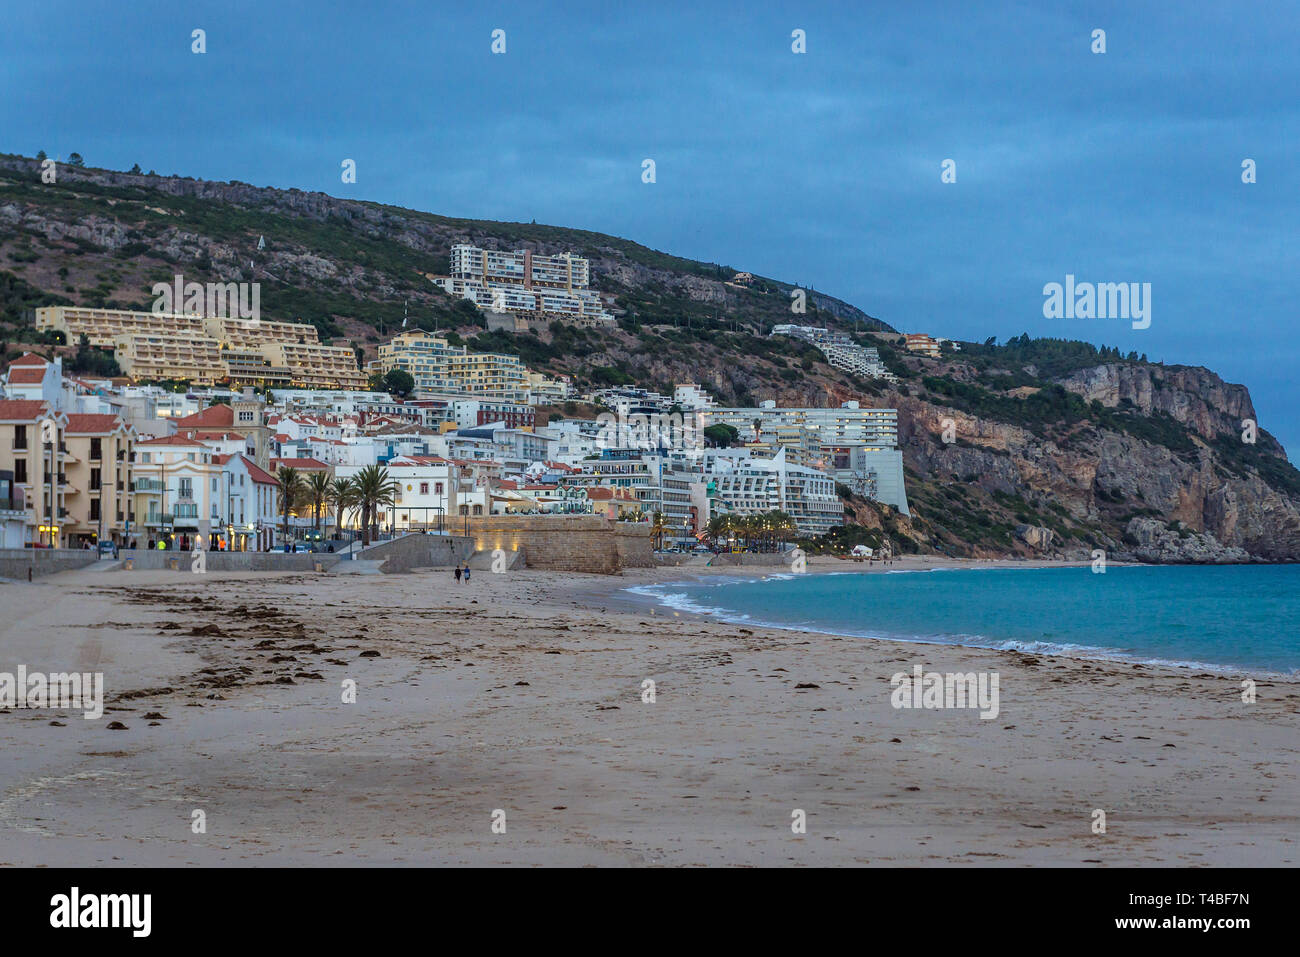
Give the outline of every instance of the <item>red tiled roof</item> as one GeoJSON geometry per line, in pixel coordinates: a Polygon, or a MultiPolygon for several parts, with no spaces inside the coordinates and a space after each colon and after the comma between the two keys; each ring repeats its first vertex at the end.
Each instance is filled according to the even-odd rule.
{"type": "Polygon", "coordinates": [[[43,382],[46,372],[44,367],[27,366],[29,367],[11,367],[8,374],[8,384],[15,385],[39,384],[43,382]]]}
{"type": "Polygon", "coordinates": [[[176,422],[178,429],[195,428],[220,428],[234,426],[234,412],[230,406],[220,405],[211,406],[191,415],[179,418],[176,422]]]}
{"type": "Polygon", "coordinates": [[[78,413],[69,414],[65,432],[72,434],[104,434],[116,431],[122,423],[118,416],[113,414],[90,414],[78,413]]]}
{"type": "Polygon", "coordinates": [[[17,366],[44,366],[50,364],[42,357],[33,353],[27,352],[22,355],[10,363],[10,368],[17,366]]]}
{"type": "Polygon", "coordinates": [[[149,445],[166,446],[188,446],[205,447],[204,443],[178,435],[171,436],[163,436],[136,442],[137,446],[149,445]]]}
{"type": "Polygon", "coordinates": [[[281,467],[289,467],[304,471],[324,471],[330,469],[329,465],[312,458],[274,458],[270,460],[271,470],[277,470],[281,467]]]}
{"type": "Polygon", "coordinates": [[[41,400],[0,399],[0,420],[11,421],[32,421],[44,414],[47,408],[47,403],[41,400]]]}
{"type": "Polygon", "coordinates": [[[188,437],[201,440],[245,439],[245,435],[237,432],[215,431],[204,431],[188,430],[186,433],[188,437]]]}
{"type": "Polygon", "coordinates": [[[267,472],[246,456],[239,456],[245,465],[253,481],[260,484],[278,484],[275,476],[267,472]]]}

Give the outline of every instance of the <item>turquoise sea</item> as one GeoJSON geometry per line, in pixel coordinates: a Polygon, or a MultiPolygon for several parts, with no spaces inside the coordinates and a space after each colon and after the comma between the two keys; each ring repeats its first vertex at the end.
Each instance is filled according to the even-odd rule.
{"type": "Polygon", "coordinates": [[[774,574],[761,579],[715,578],[634,587],[628,591],[673,609],[714,615],[724,621],[875,638],[955,644],[1082,657],[1100,657],[1228,671],[1265,671],[1300,675],[1300,565],[1208,566],[1111,566],[1099,575],[1088,566],[1076,568],[980,568],[878,573],[774,574]]]}

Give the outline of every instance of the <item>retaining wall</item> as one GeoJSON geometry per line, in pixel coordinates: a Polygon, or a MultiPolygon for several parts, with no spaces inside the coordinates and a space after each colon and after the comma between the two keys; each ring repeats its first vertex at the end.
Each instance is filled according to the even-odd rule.
{"type": "Polygon", "coordinates": [[[0,549],[0,577],[26,581],[30,570],[34,578],[58,572],[87,567],[99,561],[96,551],[81,549],[25,549],[0,549]]]}
{"type": "MultiPolygon", "coordinates": [[[[336,553],[233,552],[217,551],[205,551],[205,566],[208,571],[238,571],[313,572],[318,562],[327,570],[344,558],[336,553]]],[[[157,570],[170,568],[170,562],[176,560],[178,571],[193,572],[193,558],[188,550],[139,550],[121,549],[118,558],[133,560],[133,570],[157,570]]]]}
{"type": "Polygon", "coordinates": [[[451,568],[454,564],[463,564],[474,552],[473,540],[461,536],[424,534],[414,533],[386,542],[379,543],[360,550],[356,553],[358,560],[382,560],[381,571],[385,573],[400,573],[414,568],[435,567],[451,568]]]}

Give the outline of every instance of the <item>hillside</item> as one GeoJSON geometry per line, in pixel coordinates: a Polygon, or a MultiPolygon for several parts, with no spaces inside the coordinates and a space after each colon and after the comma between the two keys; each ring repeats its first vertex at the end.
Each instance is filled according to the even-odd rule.
{"type": "Polygon", "coordinates": [[[40,344],[25,315],[37,305],[62,303],[148,309],[151,285],[180,273],[194,281],[259,281],[264,316],[313,322],[325,338],[362,347],[368,355],[400,326],[406,300],[414,326],[452,332],[473,347],[518,354],[535,369],[571,374],[579,386],[630,383],[666,391],[676,382],[698,381],[729,406],[776,398],[779,404],[833,405],[848,399],[898,409],[913,520],[849,499],[850,522],[839,541],[876,541],[885,532],[905,549],[990,557],[1010,554],[1084,556],[1101,547],[1110,557],[1165,561],[1300,560],[1300,476],[1266,430],[1252,446],[1241,441],[1242,420],[1256,418],[1248,391],[1201,368],[1165,366],[1082,343],[1019,338],[1003,345],[969,343],[937,360],[907,354],[892,328],[846,302],[812,291],[806,315],[791,315],[789,282],[756,276],[752,287],[729,283],[733,267],[687,260],[606,235],[552,226],[465,220],[293,190],[59,166],[57,184],[42,184],[35,159],[0,155],[0,342],[40,344]],[[457,242],[551,254],[570,250],[591,259],[594,286],[617,297],[618,329],[596,331],[557,325],[537,336],[485,331],[478,311],[441,293],[424,275],[447,271],[449,248],[457,242]],[[901,381],[894,388],[832,369],[813,346],[765,334],[778,322],[836,327],[877,348],[901,381]]]}

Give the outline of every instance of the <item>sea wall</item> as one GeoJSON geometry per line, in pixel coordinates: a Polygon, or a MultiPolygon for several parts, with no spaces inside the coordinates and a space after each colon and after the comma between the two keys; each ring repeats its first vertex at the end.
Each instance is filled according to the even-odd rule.
{"type": "Polygon", "coordinates": [[[389,541],[375,544],[356,552],[358,560],[382,560],[380,570],[385,573],[397,573],[425,567],[449,568],[456,564],[464,563],[474,552],[473,540],[462,536],[414,533],[389,541]]]}
{"type": "Polygon", "coordinates": [[[0,577],[26,581],[30,570],[33,578],[64,571],[87,567],[99,560],[96,551],[81,549],[0,549],[0,577]]]}
{"type": "MultiPolygon", "coordinates": [[[[228,571],[311,572],[319,564],[326,570],[341,561],[343,556],[333,553],[235,552],[207,551],[203,553],[203,568],[212,572],[228,571]]],[[[133,571],[170,569],[174,560],[178,572],[194,572],[194,556],[187,550],[138,550],[123,549],[118,552],[122,570],[127,570],[125,560],[130,559],[133,571]]]]}

